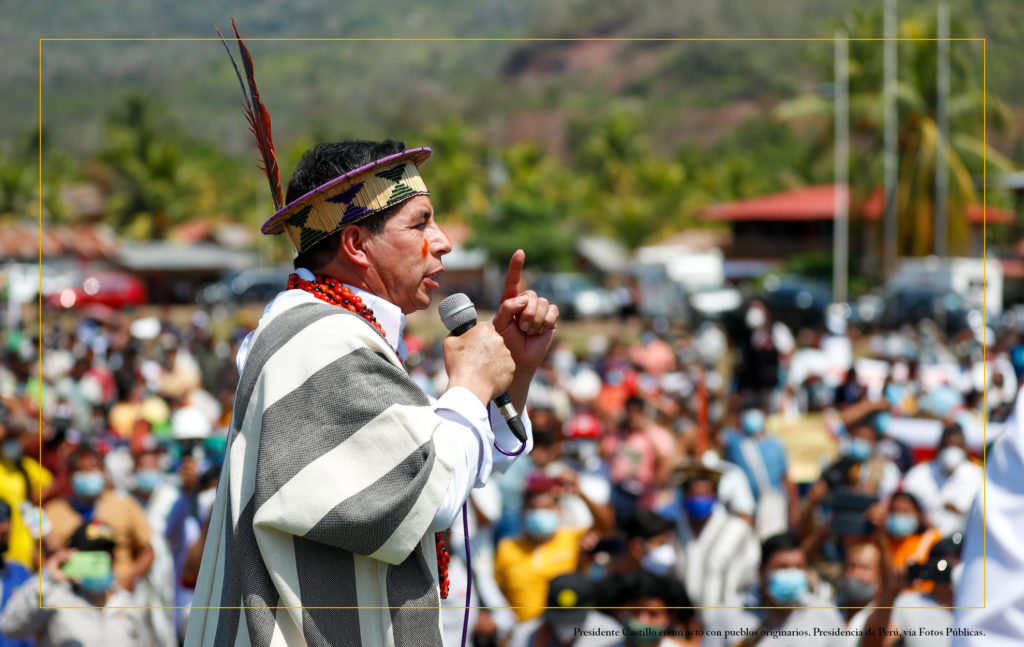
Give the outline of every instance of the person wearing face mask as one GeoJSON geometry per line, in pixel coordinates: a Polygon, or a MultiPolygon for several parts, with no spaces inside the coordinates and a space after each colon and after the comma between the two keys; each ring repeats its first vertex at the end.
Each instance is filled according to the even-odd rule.
{"type": "MultiPolygon", "coordinates": [[[[606,527],[614,526],[614,514],[611,504],[612,485],[606,463],[601,459],[599,446],[602,428],[598,419],[587,412],[573,417],[564,427],[562,432],[564,439],[558,444],[559,454],[544,466],[532,455],[535,465],[543,468],[548,475],[557,478],[574,478],[569,473],[575,473],[579,488],[602,515],[601,524],[606,527]]],[[[589,505],[579,496],[566,492],[561,498],[561,512],[564,523],[568,526],[591,527],[595,522],[589,505]]],[[[538,444],[535,437],[535,451],[538,444]]]]}
{"type": "Polygon", "coordinates": [[[144,510],[152,531],[150,542],[154,552],[153,564],[149,570],[139,581],[137,595],[140,605],[150,607],[147,611],[147,627],[150,633],[150,644],[170,647],[177,644],[173,610],[168,608],[175,605],[175,562],[165,536],[168,517],[178,497],[177,489],[165,481],[159,462],[160,454],[154,449],[144,449],[135,456],[133,473],[129,479],[132,493],[144,510]]]}
{"type": "Polygon", "coordinates": [[[885,498],[898,488],[902,473],[892,460],[877,451],[878,437],[878,429],[867,419],[863,419],[851,425],[841,451],[842,455],[826,472],[837,470],[843,472],[845,484],[860,493],[885,498]]]}
{"type": "Polygon", "coordinates": [[[926,562],[896,573],[882,579],[890,581],[877,601],[878,607],[868,619],[862,647],[950,647],[954,638],[947,631],[953,624],[954,589],[960,576],[960,561],[962,536],[958,533],[935,544],[929,552],[926,562]],[[932,630],[936,633],[924,633],[921,628],[932,630]]]}
{"type": "Polygon", "coordinates": [[[780,354],[785,351],[785,345],[792,342],[792,336],[783,323],[773,324],[770,313],[763,303],[755,300],[749,304],[744,317],[745,329],[740,331],[734,337],[740,352],[740,362],[735,371],[739,390],[752,392],[760,404],[767,404],[772,391],[779,383],[780,354]],[[782,341],[783,348],[778,347],[782,341]]]}
{"type": "MultiPolygon", "coordinates": [[[[21,563],[0,560],[0,614],[7,605],[14,591],[31,578],[29,571],[21,563]]],[[[11,526],[11,508],[5,503],[0,500],[0,553],[5,552],[7,547],[11,526]]],[[[0,633],[0,647],[31,647],[32,643],[28,641],[7,637],[0,633]]]]}
{"type": "Polygon", "coordinates": [[[626,540],[626,551],[620,562],[612,568],[617,572],[630,572],[641,569],[660,577],[674,574],[674,569],[677,561],[676,546],[674,539],[675,522],[649,510],[637,509],[621,524],[626,540]]]}
{"type": "Polygon", "coordinates": [[[643,571],[635,571],[613,578],[610,583],[614,597],[614,605],[620,608],[613,612],[623,625],[622,634],[626,647],[697,647],[700,643],[699,631],[703,628],[695,610],[684,608],[694,606],[679,582],[671,578],[656,575],[643,571]]]}
{"type": "Polygon", "coordinates": [[[27,502],[38,506],[40,488],[46,495],[52,485],[54,476],[31,457],[24,455],[22,439],[28,437],[38,445],[38,435],[32,432],[32,421],[22,414],[5,416],[0,422],[0,501],[6,503],[10,510],[9,544],[4,548],[3,557],[5,561],[19,563],[32,569],[35,543],[22,517],[22,508],[27,502]]]}
{"type": "Polygon", "coordinates": [[[927,560],[930,549],[942,536],[927,523],[920,504],[915,496],[904,490],[893,494],[887,505],[881,504],[872,507],[867,513],[867,518],[875,527],[883,530],[888,539],[888,548],[891,553],[893,569],[900,570],[912,564],[922,564],[927,560]]]}
{"type": "Polygon", "coordinates": [[[714,606],[738,595],[756,580],[758,557],[758,543],[752,528],[743,520],[727,511],[717,502],[717,482],[721,473],[699,465],[690,465],[679,470],[677,474],[682,487],[682,512],[676,527],[676,548],[677,558],[673,574],[684,583],[688,597],[698,606],[714,606]]]}
{"type": "Polygon", "coordinates": [[[742,433],[726,433],[725,459],[743,468],[757,504],[755,511],[755,524],[759,537],[763,538],[783,531],[796,524],[799,511],[799,500],[796,486],[788,477],[788,462],[785,448],[779,440],[765,433],[765,412],[759,408],[747,407],[740,415],[739,420],[742,433]]]}
{"type": "Polygon", "coordinates": [[[623,647],[623,628],[621,624],[604,613],[586,607],[596,606],[594,584],[576,573],[566,573],[551,580],[548,590],[545,610],[542,615],[518,625],[513,631],[506,647],[623,647]]]}
{"type": "Polygon", "coordinates": [[[843,647],[846,643],[843,620],[837,609],[810,593],[807,558],[795,533],[786,532],[769,538],[762,543],[759,583],[730,604],[741,608],[707,610],[705,624],[708,630],[701,647],[726,647],[764,645],[775,647],[843,647]]]}
{"type": "MultiPolygon", "coordinates": [[[[881,553],[879,547],[874,544],[865,542],[853,544],[847,547],[844,566],[841,578],[836,587],[835,603],[843,615],[846,629],[862,633],[873,610],[867,607],[876,606],[880,592],[878,583],[882,581],[882,572],[881,553]]],[[[849,636],[845,647],[859,647],[862,636],[854,634],[849,636]]]]}
{"type": "Polygon", "coordinates": [[[72,535],[68,545],[54,553],[37,576],[29,580],[15,591],[0,617],[0,633],[10,638],[32,640],[37,647],[61,647],[73,645],[77,647],[149,647],[142,610],[134,608],[138,603],[129,593],[119,586],[114,576],[111,555],[115,548],[114,531],[108,524],[94,521],[80,525],[72,535]]]}
{"type": "Polygon", "coordinates": [[[57,546],[64,545],[73,532],[84,522],[99,521],[113,527],[115,543],[113,566],[115,577],[122,588],[132,591],[138,578],[148,572],[155,557],[150,541],[151,530],[144,511],[133,497],[109,489],[99,454],[90,447],[82,446],[70,458],[73,492],[69,500],[55,499],[44,505],[44,512],[53,525],[48,541],[57,546]]]}
{"type": "Polygon", "coordinates": [[[531,620],[542,613],[549,583],[557,575],[576,571],[579,566],[582,540],[592,529],[596,535],[612,530],[601,525],[601,514],[592,512],[596,524],[593,528],[564,526],[560,511],[560,497],[564,491],[580,496],[588,506],[595,506],[580,489],[576,481],[553,478],[541,472],[534,472],[528,477],[522,509],[522,536],[506,537],[499,542],[495,557],[495,580],[511,606],[516,607],[515,611],[520,621],[531,620]]]}
{"type": "Polygon", "coordinates": [[[944,536],[964,530],[967,513],[974,498],[980,489],[984,475],[981,468],[968,460],[964,432],[958,424],[954,423],[944,428],[937,449],[936,457],[932,460],[915,466],[908,471],[903,482],[903,489],[912,494],[919,500],[928,517],[940,534],[944,536]]]}

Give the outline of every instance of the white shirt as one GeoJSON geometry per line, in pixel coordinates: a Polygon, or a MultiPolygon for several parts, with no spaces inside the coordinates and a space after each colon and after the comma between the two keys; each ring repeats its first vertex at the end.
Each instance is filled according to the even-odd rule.
{"type": "Polygon", "coordinates": [[[699,535],[695,535],[684,512],[677,526],[677,558],[675,574],[684,585],[691,601],[697,606],[715,606],[723,604],[739,596],[756,581],[760,559],[760,545],[750,525],[741,519],[727,512],[721,504],[716,504],[711,515],[699,535]]]}
{"type": "MultiPolygon", "coordinates": [[[[455,465],[450,483],[429,530],[435,532],[449,528],[457,516],[471,489],[484,486],[492,470],[503,474],[516,458],[504,455],[495,448],[496,443],[508,451],[515,451],[520,444],[493,402],[486,408],[472,392],[462,387],[452,387],[436,400],[431,399],[435,413],[446,420],[463,426],[472,433],[462,436],[464,452],[463,460],[455,465]]],[[[378,296],[354,286],[344,284],[371,309],[384,332],[386,341],[404,362],[408,352],[403,335],[406,318],[399,307],[378,296]]],[[[324,303],[303,289],[284,290],[265,306],[257,330],[269,324],[272,319],[286,310],[302,303],[324,303]]],[[[240,375],[251,347],[256,331],[251,331],[239,346],[236,362],[240,375]]],[[[533,447],[532,428],[527,412],[523,410],[521,417],[527,432],[527,443],[522,455],[528,454],[533,447]]],[[[315,281],[315,275],[306,268],[298,268],[296,272],[302,280],[315,281]]]]}
{"type": "Polygon", "coordinates": [[[1012,416],[988,455],[983,490],[979,492],[969,517],[963,555],[964,571],[956,591],[954,606],[963,608],[955,609],[955,627],[971,631],[984,631],[984,636],[958,636],[953,638],[952,647],[1008,647],[1020,645],[1024,630],[1024,507],[1024,398],[1018,393],[1012,416]]]}
{"type": "Polygon", "coordinates": [[[916,465],[909,470],[903,480],[902,489],[914,495],[922,505],[929,519],[943,537],[964,530],[966,515],[974,498],[981,488],[983,473],[980,467],[971,463],[965,459],[950,475],[945,474],[936,460],[916,465]],[[948,503],[961,512],[956,513],[947,508],[948,503]]]}

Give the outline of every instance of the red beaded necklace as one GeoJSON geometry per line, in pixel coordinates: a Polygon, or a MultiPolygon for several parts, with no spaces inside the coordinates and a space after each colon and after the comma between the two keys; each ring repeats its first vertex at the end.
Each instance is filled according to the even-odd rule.
{"type": "MultiPolygon", "coordinates": [[[[303,279],[296,273],[289,274],[287,285],[288,289],[299,289],[307,292],[325,302],[342,307],[360,316],[369,323],[386,339],[386,334],[370,308],[364,305],[362,299],[354,294],[336,278],[318,274],[313,282],[303,279]]],[[[447,599],[450,585],[448,569],[451,558],[445,544],[444,533],[438,532],[435,536],[435,543],[441,599],[447,599]]]]}
{"type": "Polygon", "coordinates": [[[354,313],[359,315],[376,328],[383,336],[387,337],[382,327],[373,314],[373,310],[364,305],[360,297],[355,295],[336,278],[318,274],[313,282],[301,278],[297,273],[291,273],[288,278],[287,289],[298,289],[308,292],[322,301],[345,308],[354,313]]]}

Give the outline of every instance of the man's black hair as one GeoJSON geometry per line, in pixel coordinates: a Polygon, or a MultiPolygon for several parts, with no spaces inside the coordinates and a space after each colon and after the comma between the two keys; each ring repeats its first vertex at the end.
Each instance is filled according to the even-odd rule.
{"type": "Polygon", "coordinates": [[[646,404],[643,398],[639,396],[634,395],[627,398],[624,404],[624,408],[627,409],[634,407],[638,407],[645,408],[646,404]]]}
{"type": "Polygon", "coordinates": [[[948,424],[943,428],[938,445],[939,447],[943,447],[951,436],[958,435],[964,437],[965,435],[962,426],[958,423],[955,422],[948,424]]]}
{"type": "Polygon", "coordinates": [[[623,523],[623,530],[628,538],[639,538],[647,540],[673,529],[675,524],[670,520],[650,510],[639,508],[635,508],[623,523]]]}
{"type": "Polygon", "coordinates": [[[103,461],[99,451],[88,445],[82,445],[73,451],[68,460],[68,464],[71,472],[78,472],[81,462],[87,457],[93,457],[102,469],[103,465],[103,461]]]}
{"type": "MultiPolygon", "coordinates": [[[[636,606],[635,603],[653,598],[660,599],[665,607],[692,607],[692,602],[689,598],[682,583],[672,577],[657,576],[647,571],[641,569],[620,574],[614,574],[601,581],[596,588],[598,606],[611,606],[622,607],[636,606]]],[[[680,622],[686,623],[696,612],[691,608],[670,609],[670,613],[680,622]]]]}
{"type": "Polygon", "coordinates": [[[928,528],[924,520],[925,516],[925,512],[920,502],[916,496],[909,492],[904,490],[900,490],[893,493],[890,497],[890,510],[893,501],[897,498],[904,498],[912,504],[921,520],[913,532],[918,534],[924,532],[928,528]]]}
{"type": "MultiPolygon", "coordinates": [[[[364,140],[353,140],[318,144],[305,152],[298,163],[288,183],[285,202],[289,203],[346,173],[388,156],[404,152],[407,146],[401,141],[387,139],[380,142],[364,140]]],[[[323,266],[337,255],[340,243],[340,230],[329,235],[298,255],[294,261],[294,268],[305,267],[313,271],[323,266]]],[[[381,233],[388,218],[399,210],[399,204],[371,215],[357,223],[376,235],[381,233]]]]}
{"type": "Polygon", "coordinates": [[[762,544],[761,555],[761,568],[764,568],[774,554],[784,551],[802,549],[801,544],[799,539],[795,533],[788,531],[768,537],[762,544]]]}

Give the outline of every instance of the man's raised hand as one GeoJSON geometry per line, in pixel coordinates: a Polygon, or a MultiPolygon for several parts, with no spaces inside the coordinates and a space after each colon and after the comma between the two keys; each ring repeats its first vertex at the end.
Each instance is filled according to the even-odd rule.
{"type": "Polygon", "coordinates": [[[498,309],[493,322],[495,329],[502,337],[512,356],[518,369],[535,370],[543,360],[551,344],[559,315],[558,307],[531,290],[520,291],[520,282],[523,268],[525,264],[525,252],[520,249],[515,252],[511,258],[498,309]]]}

